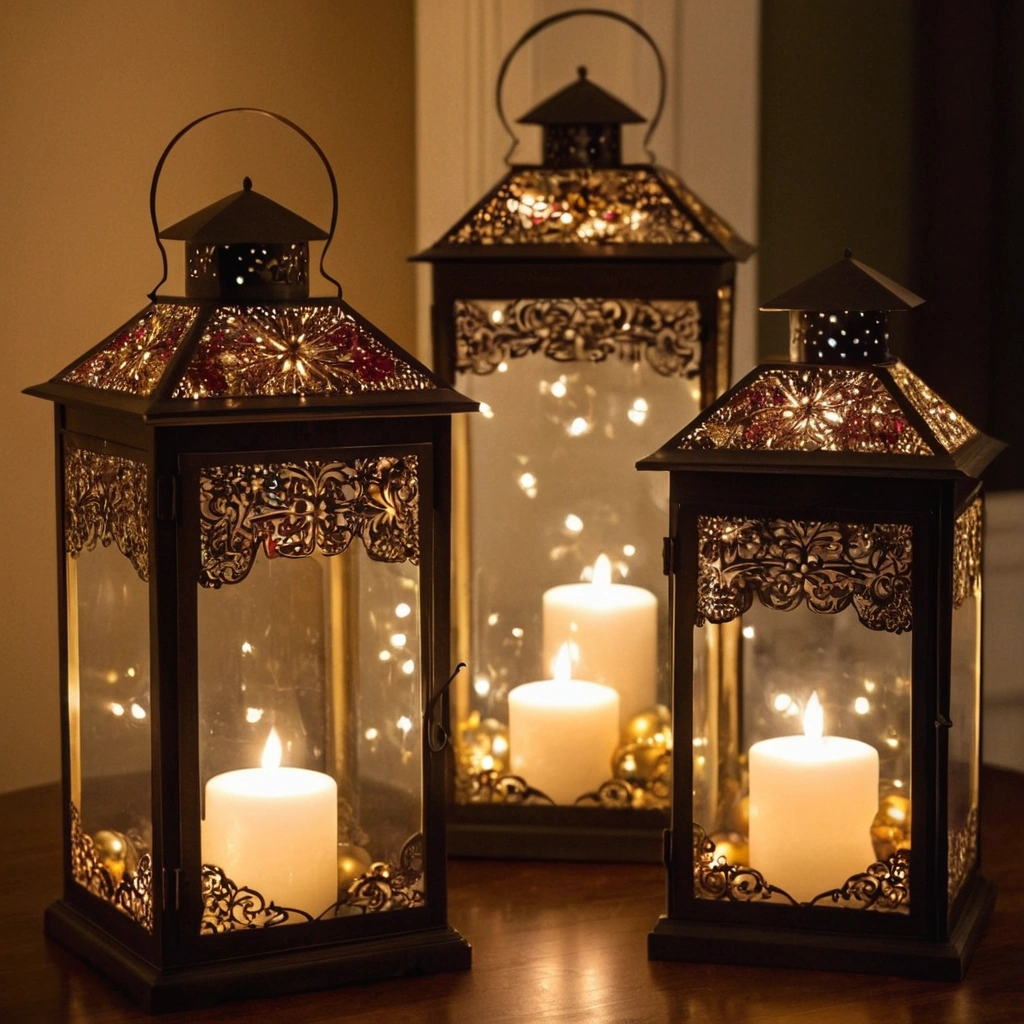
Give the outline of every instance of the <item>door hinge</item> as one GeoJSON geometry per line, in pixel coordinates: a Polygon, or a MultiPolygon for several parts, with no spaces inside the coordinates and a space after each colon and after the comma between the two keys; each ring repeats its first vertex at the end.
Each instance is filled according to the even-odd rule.
{"type": "Polygon", "coordinates": [[[676,560],[675,556],[676,546],[672,537],[665,537],[663,540],[663,571],[665,576],[672,576],[676,568],[676,560]]]}
{"type": "Polygon", "coordinates": [[[156,477],[156,483],[155,508],[157,521],[176,522],[178,517],[178,500],[179,488],[178,477],[173,474],[166,474],[156,477]]]}
{"type": "Polygon", "coordinates": [[[172,910],[177,912],[180,908],[180,895],[182,870],[178,868],[171,869],[163,868],[162,902],[163,910],[167,911],[172,910]]]}

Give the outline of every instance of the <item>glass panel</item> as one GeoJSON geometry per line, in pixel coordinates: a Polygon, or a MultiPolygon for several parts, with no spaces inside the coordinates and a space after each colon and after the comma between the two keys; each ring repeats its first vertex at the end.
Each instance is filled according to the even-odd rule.
{"type": "Polygon", "coordinates": [[[895,381],[947,451],[953,452],[977,434],[977,429],[929,388],[926,384],[903,364],[898,362],[888,369],[895,381]]]}
{"type": "Polygon", "coordinates": [[[64,374],[62,380],[91,387],[145,396],[152,393],[180,342],[194,322],[198,307],[173,304],[157,304],[144,311],[134,320],[122,328],[95,353],[64,374]]]}
{"type": "Polygon", "coordinates": [[[648,807],[666,805],[670,735],[665,707],[669,702],[667,615],[661,548],[668,511],[668,482],[665,474],[637,474],[635,460],[699,408],[699,320],[695,302],[566,299],[562,300],[483,300],[457,304],[462,368],[456,386],[481,404],[482,413],[467,424],[469,505],[456,529],[457,561],[471,568],[456,613],[464,632],[460,654],[471,666],[471,678],[456,691],[461,743],[457,796],[462,803],[508,799],[648,807]],[[554,658],[568,643],[573,677],[600,688],[554,697],[553,687],[523,693],[550,697],[555,704],[534,713],[549,724],[545,749],[562,776],[569,772],[565,751],[596,750],[593,765],[566,787],[535,775],[538,754],[522,747],[535,728],[521,724],[519,744],[509,708],[510,693],[524,683],[552,681],[554,658]],[[600,724],[608,687],[617,706],[617,728],[600,724]],[[578,732],[586,719],[595,732],[586,745],[578,732]]]}
{"type": "Polygon", "coordinates": [[[910,527],[895,525],[859,525],[702,517],[698,592],[703,623],[694,632],[694,823],[702,830],[695,854],[695,894],[698,898],[767,899],[778,902],[907,911],[909,904],[906,857],[910,844],[911,639],[909,597],[910,527]]]}
{"type": "Polygon", "coordinates": [[[262,395],[351,394],[368,391],[424,390],[436,387],[431,379],[403,359],[397,346],[386,343],[338,306],[249,306],[218,308],[205,327],[196,352],[174,392],[174,398],[192,398],[262,395]]]}
{"type": "Polygon", "coordinates": [[[113,904],[148,930],[152,930],[152,840],[149,615],[146,474],[144,463],[67,447],[65,451],[65,536],[68,613],[68,690],[71,775],[72,873],[78,883],[113,904]]]}
{"type": "Polygon", "coordinates": [[[203,470],[203,567],[198,588],[200,768],[203,797],[204,934],[419,906],[426,900],[422,868],[422,650],[420,634],[416,458],[408,456],[335,462],[219,467],[203,470]],[[219,545],[220,525],[231,521],[236,534],[227,545],[219,545]],[[376,507],[391,509],[388,524],[375,519],[376,507]],[[307,498],[297,481],[314,488],[307,498]]]}
{"type": "Polygon", "coordinates": [[[950,907],[977,859],[981,628],[981,555],[982,505],[980,500],[971,505],[956,522],[950,693],[950,708],[948,798],[948,893],[950,907]]]}

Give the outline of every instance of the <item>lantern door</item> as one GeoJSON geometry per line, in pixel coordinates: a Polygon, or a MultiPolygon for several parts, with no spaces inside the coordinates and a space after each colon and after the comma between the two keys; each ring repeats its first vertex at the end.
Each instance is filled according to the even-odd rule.
{"type": "Polygon", "coordinates": [[[188,835],[184,863],[201,864],[201,889],[185,915],[186,943],[201,960],[313,941],[309,928],[331,940],[423,928],[433,894],[428,890],[425,847],[430,754],[424,742],[424,711],[431,686],[430,641],[432,592],[423,593],[422,574],[431,570],[432,520],[432,445],[402,445],[196,456],[184,459],[188,542],[181,574],[183,621],[194,621],[196,775],[182,772],[183,806],[194,809],[198,830],[188,835]]]}

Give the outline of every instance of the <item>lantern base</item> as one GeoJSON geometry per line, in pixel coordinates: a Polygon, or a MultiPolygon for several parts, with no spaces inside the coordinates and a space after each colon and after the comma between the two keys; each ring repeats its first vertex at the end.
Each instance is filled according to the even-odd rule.
{"type": "MultiPolygon", "coordinates": [[[[889,935],[844,934],[716,924],[705,921],[687,921],[662,917],[648,937],[648,960],[656,960],[765,966],[783,969],[804,968],[890,975],[933,981],[962,981],[971,958],[994,907],[996,888],[989,880],[977,875],[948,941],[903,938],[889,935]]],[[[848,910],[843,913],[873,913],[869,911],[848,910]]]]}
{"type": "Polygon", "coordinates": [[[69,905],[59,900],[46,910],[45,934],[81,957],[126,992],[147,1011],[152,1014],[211,1006],[230,999],[315,990],[398,977],[470,969],[471,945],[453,928],[447,927],[331,946],[303,949],[174,968],[159,969],[127,948],[69,905]]]}
{"type": "Polygon", "coordinates": [[[664,832],[668,825],[667,812],[648,809],[620,809],[562,806],[509,805],[499,804],[449,805],[446,850],[450,857],[659,864],[664,862],[664,832]]]}

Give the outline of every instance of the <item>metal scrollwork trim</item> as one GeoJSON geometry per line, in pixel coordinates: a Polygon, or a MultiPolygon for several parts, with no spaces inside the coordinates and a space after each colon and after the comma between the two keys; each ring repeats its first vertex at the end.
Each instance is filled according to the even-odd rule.
{"type": "Polygon", "coordinates": [[[149,507],[148,470],[145,463],[116,455],[98,453],[66,443],[64,450],[64,536],[66,553],[76,559],[83,550],[93,550],[98,543],[108,547],[112,542],[127,557],[143,581],[149,580],[149,507]]]}
{"type": "MultiPolygon", "coordinates": [[[[651,781],[645,784],[618,778],[607,779],[596,790],[582,795],[574,801],[574,806],[614,809],[648,809],[667,808],[670,803],[670,785],[671,755],[666,753],[662,757],[651,781]]],[[[533,805],[541,804],[555,806],[555,801],[541,791],[533,787],[523,777],[491,770],[472,773],[460,773],[456,782],[456,797],[459,804],[478,804],[495,803],[533,805]]]]}
{"type": "Polygon", "coordinates": [[[92,838],[84,833],[79,810],[72,801],[70,805],[70,839],[71,873],[76,882],[94,895],[108,902],[149,932],[153,932],[153,912],[152,891],[153,875],[151,854],[141,856],[134,872],[126,870],[120,879],[116,881],[101,859],[92,838]]]}
{"type": "Polygon", "coordinates": [[[699,549],[697,625],[728,622],[750,609],[755,593],[764,606],[786,612],[804,603],[814,612],[835,614],[852,604],[861,622],[869,628],[894,633],[909,632],[912,627],[911,582],[912,526],[904,524],[855,524],[700,516],[698,520],[699,549]]]}
{"type": "Polygon", "coordinates": [[[715,855],[716,845],[700,825],[693,823],[693,873],[695,898],[747,902],[773,900],[795,906],[810,906],[845,905],[851,909],[872,910],[880,912],[906,912],[910,906],[909,853],[899,849],[886,860],[870,864],[865,871],[852,876],[839,888],[819,894],[806,903],[801,904],[781,888],[770,884],[760,872],[746,865],[729,863],[724,855],[715,855]]]}
{"type": "Polygon", "coordinates": [[[388,562],[420,561],[418,458],[414,454],[357,459],[351,463],[308,461],[295,464],[259,464],[204,467],[200,474],[201,563],[199,585],[213,588],[242,581],[248,574],[261,547],[267,557],[301,558],[318,550],[329,556],[344,552],[357,537],[373,560],[388,562]]]}
{"type": "Polygon", "coordinates": [[[977,807],[972,807],[962,828],[958,829],[950,828],[948,834],[947,865],[947,883],[948,903],[952,904],[977,861],[978,831],[979,824],[977,807]]]}
{"type": "Polygon", "coordinates": [[[456,783],[457,798],[460,803],[554,804],[554,801],[541,791],[531,787],[525,779],[516,775],[504,775],[494,769],[472,773],[459,773],[456,783]]]}
{"type": "Polygon", "coordinates": [[[982,557],[983,502],[979,497],[956,519],[954,539],[953,582],[954,607],[959,608],[968,597],[979,592],[981,579],[982,557]]]}
{"type": "Polygon", "coordinates": [[[701,360],[701,326],[699,304],[692,300],[665,300],[561,298],[557,299],[521,299],[507,302],[456,300],[455,307],[457,350],[456,370],[487,376],[508,360],[538,353],[558,362],[579,361],[602,362],[613,356],[636,363],[644,360],[660,376],[698,377],[701,360]]]}
{"type": "Polygon", "coordinates": [[[343,896],[334,904],[316,916],[303,910],[281,906],[269,901],[255,889],[239,885],[218,866],[206,864],[202,865],[203,912],[200,927],[200,934],[214,934],[333,919],[338,917],[412,908],[425,905],[425,892],[420,884],[424,871],[423,836],[418,832],[407,841],[400,853],[398,866],[377,861],[362,875],[351,883],[343,896]]]}

